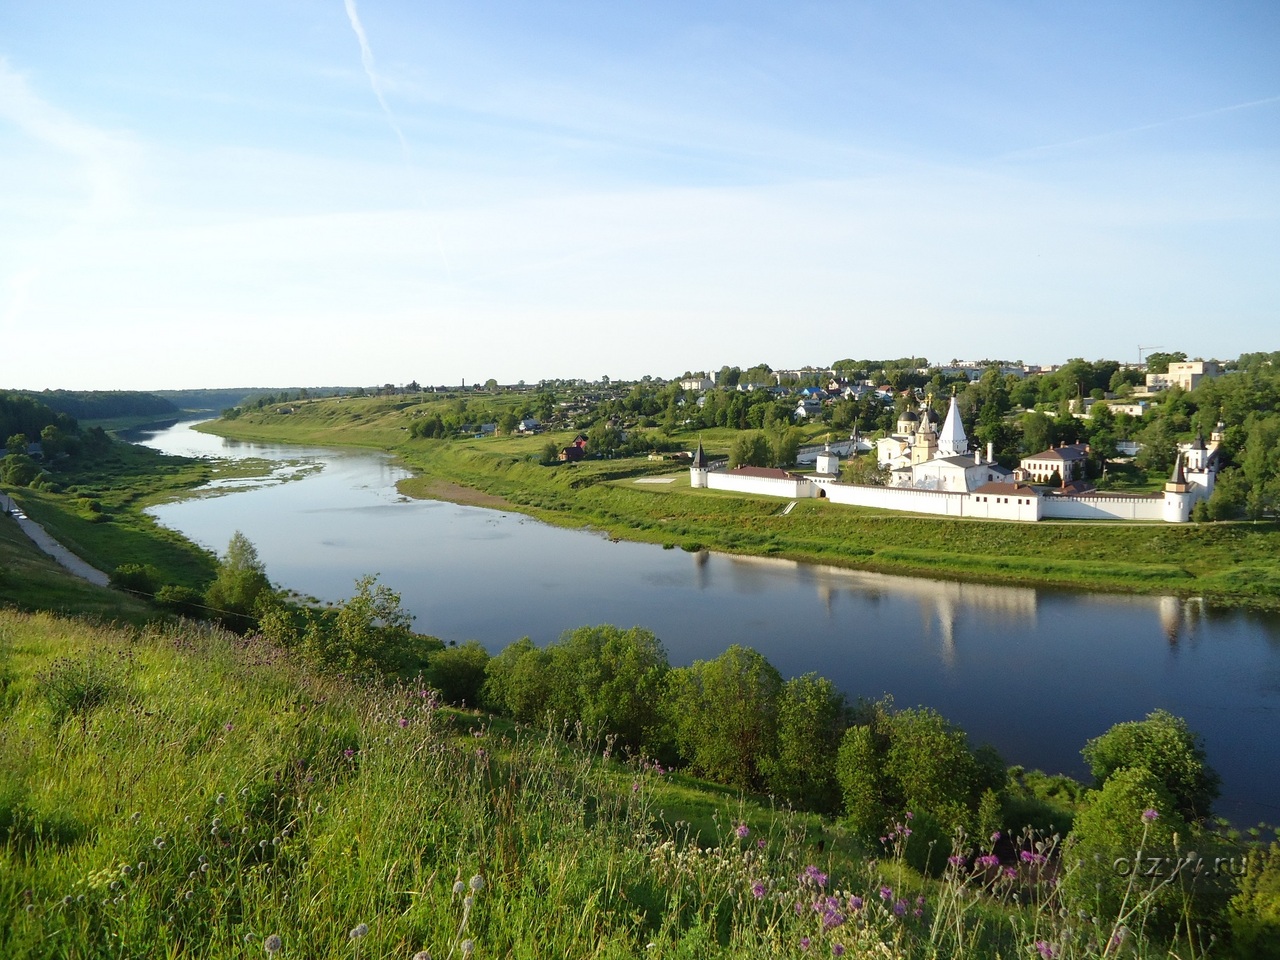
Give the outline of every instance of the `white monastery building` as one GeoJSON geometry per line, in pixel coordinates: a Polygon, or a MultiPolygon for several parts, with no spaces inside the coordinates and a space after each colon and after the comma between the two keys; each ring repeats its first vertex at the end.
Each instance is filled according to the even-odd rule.
{"type": "MultiPolygon", "coordinates": [[[[840,483],[838,476],[838,456],[827,445],[819,459],[819,473],[803,474],[768,468],[713,469],[700,441],[690,467],[690,486],[793,499],[822,498],[838,503],[934,515],[1033,522],[1044,518],[1189,522],[1193,504],[1211,496],[1218,468],[1217,450],[1222,438],[1222,423],[1213,432],[1210,444],[1199,434],[1193,442],[1180,446],[1173,470],[1162,494],[1127,494],[1092,491],[1077,493],[1039,488],[1018,478],[988,456],[970,452],[954,396],[940,432],[927,414],[904,413],[894,435],[876,443],[881,464],[898,462],[891,470],[889,486],[840,483]]],[[[1077,462],[1053,451],[1027,459],[1019,473],[1044,475],[1042,467],[1048,464],[1066,480],[1064,464],[1077,462]]]]}

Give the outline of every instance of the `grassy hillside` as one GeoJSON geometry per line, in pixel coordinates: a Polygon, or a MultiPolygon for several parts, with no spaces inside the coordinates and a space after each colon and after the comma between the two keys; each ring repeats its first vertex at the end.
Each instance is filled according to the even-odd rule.
{"type": "MultiPolygon", "coordinates": [[[[7,957],[439,957],[805,957],[809,956],[954,957],[1036,956],[1043,942],[1059,957],[1099,955],[1121,918],[1063,919],[1034,849],[1000,872],[952,864],[942,881],[924,882],[904,864],[907,823],[869,860],[833,825],[666,773],[647,762],[609,757],[538,730],[503,727],[481,716],[443,708],[419,685],[365,686],[314,674],[284,650],[192,625],[132,631],[0,610],[0,955],[7,957]]],[[[1126,956],[1164,956],[1141,939],[1141,910],[1127,916],[1126,956]]]]}
{"type": "MultiPolygon", "coordinates": [[[[783,500],[690,489],[686,471],[665,462],[637,458],[545,467],[537,462],[545,443],[567,444],[573,432],[533,437],[438,440],[410,439],[409,425],[441,402],[398,397],[315,401],[293,405],[289,414],[263,410],[207,425],[212,432],[246,439],[355,445],[394,451],[422,474],[401,485],[408,495],[477,501],[463,489],[484,493],[484,505],[505,505],[555,523],[596,527],[615,536],[689,549],[707,548],[812,561],[883,571],[1031,585],[1054,585],[1085,589],[1204,596],[1216,602],[1280,608],[1280,528],[1273,522],[1184,525],[1069,522],[1005,523],[918,516],[804,500],[782,517],[783,500]],[[635,479],[665,473],[671,484],[636,484],[635,479]]],[[[705,430],[700,437],[713,455],[727,453],[735,432],[705,430]]]]}

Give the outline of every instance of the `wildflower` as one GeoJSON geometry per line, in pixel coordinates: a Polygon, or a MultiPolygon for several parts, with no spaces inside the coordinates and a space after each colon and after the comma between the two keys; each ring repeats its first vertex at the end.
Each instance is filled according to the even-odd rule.
{"type": "Polygon", "coordinates": [[[975,866],[980,867],[984,869],[998,867],[1000,862],[998,856],[991,854],[987,854],[977,858],[975,862],[975,866]]]}
{"type": "Polygon", "coordinates": [[[463,958],[469,958],[473,954],[475,947],[474,940],[466,939],[460,945],[463,958]]]}
{"type": "Polygon", "coordinates": [[[161,837],[155,837],[153,840],[153,846],[157,849],[163,849],[165,845],[165,840],[161,837]]]}
{"type": "Polygon", "coordinates": [[[265,951],[269,954],[274,954],[278,952],[282,949],[282,941],[280,936],[276,934],[271,934],[265,940],[263,946],[265,951]]]}
{"type": "Polygon", "coordinates": [[[346,748],[343,752],[344,757],[348,759],[352,758],[356,751],[352,748],[346,748]]]}
{"type": "Polygon", "coordinates": [[[469,884],[472,891],[478,892],[484,888],[485,884],[484,878],[480,875],[475,875],[471,877],[469,884]]]}
{"type": "Polygon", "coordinates": [[[761,899],[765,896],[766,888],[762,882],[757,881],[752,887],[752,894],[754,898],[761,899]]]}
{"type": "Polygon", "coordinates": [[[452,889],[454,896],[465,892],[466,886],[464,882],[459,879],[454,884],[452,889]]]}
{"type": "Polygon", "coordinates": [[[215,799],[215,804],[220,806],[225,804],[226,798],[224,793],[219,793],[215,799]]]}
{"type": "Polygon", "coordinates": [[[843,955],[845,953],[845,949],[843,945],[839,943],[834,943],[832,946],[832,951],[833,955],[838,957],[843,955]]]}
{"type": "Polygon", "coordinates": [[[400,716],[398,723],[401,728],[407,728],[409,721],[405,718],[400,716]]]}
{"type": "Polygon", "coordinates": [[[909,821],[913,819],[915,815],[910,811],[905,812],[905,819],[909,821]]]}
{"type": "Polygon", "coordinates": [[[848,904],[850,911],[860,911],[865,903],[861,897],[854,895],[849,898],[848,904]]]}
{"type": "Polygon", "coordinates": [[[1153,808],[1148,808],[1142,812],[1142,819],[1149,824],[1159,818],[1159,812],[1153,808]]]}
{"type": "Polygon", "coordinates": [[[638,793],[640,789],[640,785],[639,782],[633,782],[631,789],[633,793],[638,793]]]}
{"type": "Polygon", "coordinates": [[[799,945],[801,950],[807,951],[810,947],[810,938],[806,936],[800,938],[799,945]]]}
{"type": "Polygon", "coordinates": [[[966,864],[966,858],[962,855],[954,855],[948,858],[948,863],[952,866],[958,868],[963,868],[966,864]]]}
{"type": "Polygon", "coordinates": [[[804,874],[800,877],[800,881],[809,881],[819,887],[825,887],[828,881],[828,876],[813,865],[810,865],[805,868],[804,874]]]}
{"type": "Polygon", "coordinates": [[[907,902],[903,899],[899,899],[894,903],[893,910],[895,916],[900,917],[904,916],[907,910],[907,902]]]}
{"type": "Polygon", "coordinates": [[[1056,948],[1052,944],[1047,941],[1041,940],[1037,940],[1034,945],[1043,960],[1053,960],[1058,956],[1056,948]]]}
{"type": "Polygon", "coordinates": [[[737,825],[735,832],[739,839],[746,839],[751,832],[745,823],[741,823],[737,825]]]}
{"type": "Polygon", "coordinates": [[[414,954],[412,960],[431,960],[431,956],[428,951],[422,950],[414,954]]]}
{"type": "Polygon", "coordinates": [[[349,933],[349,940],[356,940],[361,939],[367,935],[369,931],[368,924],[362,923],[353,928],[349,933]]]}
{"type": "Polygon", "coordinates": [[[766,842],[764,838],[759,838],[757,841],[757,848],[761,850],[765,849],[766,845],[766,842]]]}
{"type": "Polygon", "coordinates": [[[990,836],[990,842],[994,844],[1001,839],[1001,834],[998,830],[990,836]]]}
{"type": "Polygon", "coordinates": [[[887,886],[882,886],[879,891],[879,896],[886,901],[893,899],[893,892],[891,887],[887,886]]]}
{"type": "Polygon", "coordinates": [[[231,722],[227,722],[224,726],[225,731],[229,732],[233,730],[233,725],[231,722]]]}

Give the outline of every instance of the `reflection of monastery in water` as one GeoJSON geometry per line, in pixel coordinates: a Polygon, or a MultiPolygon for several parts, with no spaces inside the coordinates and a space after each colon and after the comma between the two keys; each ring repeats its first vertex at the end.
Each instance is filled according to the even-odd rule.
{"type": "Polygon", "coordinates": [[[851,505],[935,515],[1034,522],[1044,518],[1189,522],[1193,504],[1212,495],[1218,467],[1217,453],[1223,426],[1219,424],[1207,445],[1202,434],[1179,450],[1172,474],[1162,494],[1134,494],[1056,491],[1018,481],[1012,472],[993,461],[992,450],[971,452],[954,395],[945,420],[938,430],[936,416],[926,403],[920,415],[905,411],[895,434],[877,441],[877,457],[891,470],[888,486],[840,483],[838,455],[829,448],[817,456],[815,474],[801,474],[770,468],[713,469],[700,441],[690,468],[690,486],[795,499],[820,498],[851,505]]]}
{"type": "Polygon", "coordinates": [[[834,608],[841,594],[856,595],[858,603],[884,596],[916,601],[925,634],[932,633],[935,624],[943,661],[948,667],[955,666],[955,628],[961,613],[979,611],[990,614],[1005,627],[1021,630],[1034,630],[1037,620],[1037,591],[1031,588],[987,585],[973,583],[898,576],[772,558],[726,555],[725,559],[743,574],[756,567],[764,577],[770,568],[786,570],[793,577],[811,579],[829,617],[834,617],[834,608]]]}

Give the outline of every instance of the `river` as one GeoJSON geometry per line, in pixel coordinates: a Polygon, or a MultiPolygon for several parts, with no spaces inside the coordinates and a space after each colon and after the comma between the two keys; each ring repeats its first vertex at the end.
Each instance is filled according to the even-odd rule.
{"type": "Polygon", "coordinates": [[[757,648],[787,677],[814,671],[830,678],[851,698],[892,695],[897,706],[931,706],[966,730],[974,744],[994,744],[1008,762],[1088,778],[1079,749],[1116,722],[1139,719],[1159,707],[1184,717],[1204,738],[1210,762],[1224,779],[1217,812],[1239,825],[1280,821],[1276,784],[1280,767],[1280,617],[1210,608],[1197,601],[979,585],[873,574],[785,561],[666,550],[654,545],[610,541],[596,534],[548,526],[519,514],[405,498],[394,487],[405,471],[377,453],[235,442],[199,433],[184,423],[142,437],[139,442],[176,455],[267,458],[287,464],[265,481],[228,483],[229,493],[164,504],[151,510],[160,522],[221,553],[237,529],[254,542],[273,582],[325,601],[349,597],[357,577],[372,572],[401,596],[419,631],[450,640],[478,639],[493,653],[525,634],[541,645],[578,625],[604,623],[645,626],[662,639],[674,665],[715,657],[733,642],[757,648]]]}

